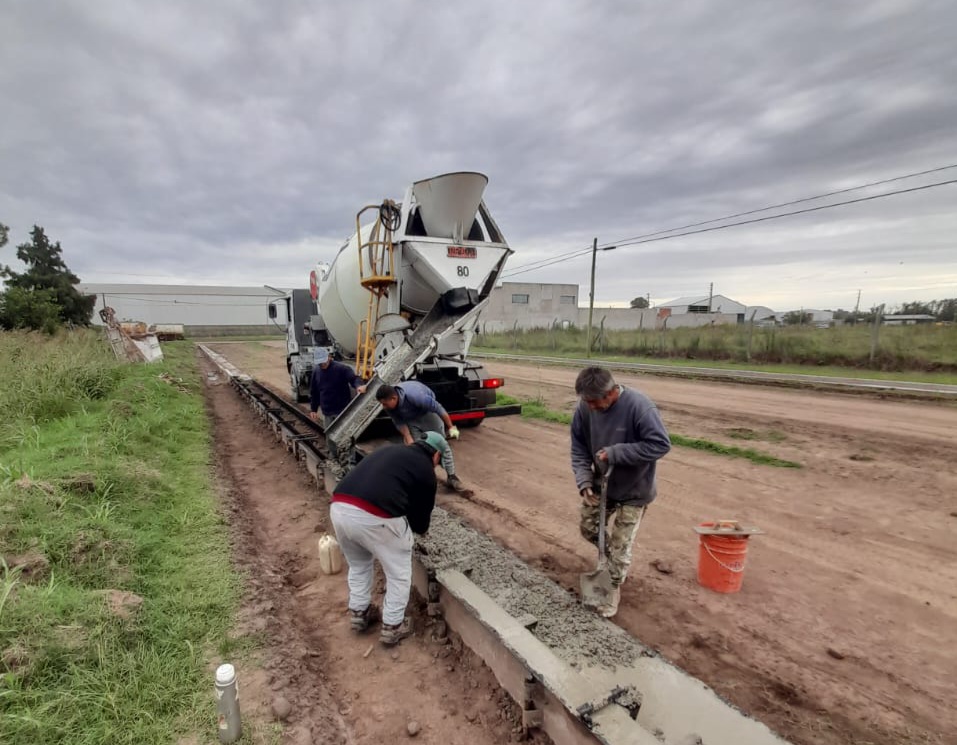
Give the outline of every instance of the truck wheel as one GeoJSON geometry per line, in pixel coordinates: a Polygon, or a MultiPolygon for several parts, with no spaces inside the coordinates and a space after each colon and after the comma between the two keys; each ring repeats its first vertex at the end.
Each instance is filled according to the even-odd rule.
{"type": "Polygon", "coordinates": [[[310,399],[310,393],[307,389],[304,393],[303,388],[302,388],[297,379],[291,379],[290,398],[297,403],[307,403],[310,399]]]}

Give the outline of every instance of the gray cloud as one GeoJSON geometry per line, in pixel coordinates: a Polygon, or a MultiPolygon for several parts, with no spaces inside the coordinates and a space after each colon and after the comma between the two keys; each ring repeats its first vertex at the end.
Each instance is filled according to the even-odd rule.
{"type": "MultiPolygon", "coordinates": [[[[85,281],[162,278],[302,285],[313,262],[329,258],[350,229],[358,206],[400,194],[410,181],[449,170],[476,169],[490,174],[487,201],[516,251],[512,267],[587,245],[595,234],[604,242],[957,161],[957,60],[951,38],[957,7],[943,2],[803,3],[789,7],[750,0],[725,6],[701,0],[669,6],[646,2],[621,6],[569,1],[539,9],[504,1],[462,6],[435,1],[268,6],[257,2],[168,2],[153,7],[115,2],[14,3],[5,10],[6,32],[0,53],[0,216],[20,242],[35,221],[63,243],[67,262],[85,281]]],[[[845,208],[605,253],[599,257],[599,301],[620,301],[648,292],[658,299],[704,291],[712,280],[723,294],[772,305],[848,305],[862,288],[868,303],[957,295],[955,186],[845,208]]],[[[523,275],[522,280],[586,282],[587,257],[523,275]]]]}

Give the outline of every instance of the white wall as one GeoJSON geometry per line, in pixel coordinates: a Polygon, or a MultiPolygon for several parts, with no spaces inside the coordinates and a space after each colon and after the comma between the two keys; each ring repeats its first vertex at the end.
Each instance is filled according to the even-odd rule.
{"type": "Polygon", "coordinates": [[[189,286],[113,284],[78,284],[80,293],[97,295],[93,320],[94,324],[101,324],[98,313],[104,304],[114,308],[118,321],[141,321],[148,324],[180,324],[188,326],[261,326],[268,323],[267,303],[281,296],[263,287],[189,286]]]}
{"type": "Polygon", "coordinates": [[[506,282],[495,288],[491,294],[487,308],[482,317],[479,328],[486,332],[493,332],[516,328],[546,328],[564,322],[575,325],[578,321],[579,286],[575,284],[550,284],[506,282]],[[514,303],[515,296],[528,296],[528,303],[514,303]]]}

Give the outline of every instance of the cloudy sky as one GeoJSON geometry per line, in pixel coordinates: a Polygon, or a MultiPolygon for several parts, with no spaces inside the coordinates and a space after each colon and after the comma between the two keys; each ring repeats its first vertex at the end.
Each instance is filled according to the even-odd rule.
{"type": "MultiPolygon", "coordinates": [[[[528,4],[507,0],[476,3],[398,0],[390,2],[128,1],[0,0],[0,221],[11,226],[11,241],[0,257],[7,264],[35,222],[63,244],[65,260],[83,281],[304,286],[316,260],[329,260],[349,232],[358,206],[401,195],[409,182],[451,170],[479,170],[491,177],[485,199],[514,250],[509,270],[588,247],[595,236],[603,244],[957,162],[957,4],[949,0],[771,3],[762,0],[602,3],[586,0],[528,4]]],[[[692,236],[619,248],[598,254],[596,301],[610,304],[650,293],[653,302],[714,291],[748,303],[775,307],[853,307],[860,289],[862,306],[957,296],[957,183],[848,206],[692,236]]],[[[590,257],[586,255],[511,276],[515,281],[579,282],[586,298],[590,257]]],[[[957,178],[956,168],[786,208],[798,209],[957,178]]]]}

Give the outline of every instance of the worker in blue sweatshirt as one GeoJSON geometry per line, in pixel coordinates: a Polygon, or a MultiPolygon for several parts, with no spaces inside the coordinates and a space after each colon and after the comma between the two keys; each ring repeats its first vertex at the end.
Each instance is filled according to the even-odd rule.
{"type": "Polygon", "coordinates": [[[612,514],[615,518],[606,547],[614,592],[608,603],[597,609],[605,618],[617,614],[620,597],[620,586],[625,580],[631,563],[633,543],[646,508],[656,497],[656,464],[671,448],[670,439],[655,404],[644,394],[617,384],[609,370],[601,367],[587,367],[579,373],[574,388],[581,399],[574,413],[571,428],[571,465],[582,500],[580,530],[584,537],[597,546],[598,540],[600,487],[610,466],[614,467],[605,489],[607,504],[606,525],[612,514]]]}
{"type": "MultiPolygon", "coordinates": [[[[376,398],[389,415],[406,444],[410,444],[431,430],[445,435],[449,439],[458,439],[459,433],[446,410],[437,400],[433,391],[427,386],[417,381],[405,381],[394,386],[382,385],[376,390],[376,398]]],[[[447,448],[442,455],[441,464],[447,475],[446,484],[451,490],[468,495],[468,491],[456,474],[451,448],[447,448]]]]}
{"type": "MultiPolygon", "coordinates": [[[[327,430],[336,417],[347,407],[353,396],[353,387],[360,394],[365,392],[366,388],[362,379],[352,368],[331,358],[327,349],[319,346],[314,352],[314,367],[310,383],[310,417],[317,422],[321,412],[323,428],[327,430]]],[[[333,442],[327,439],[327,448],[334,459],[337,455],[333,442]]]]}

